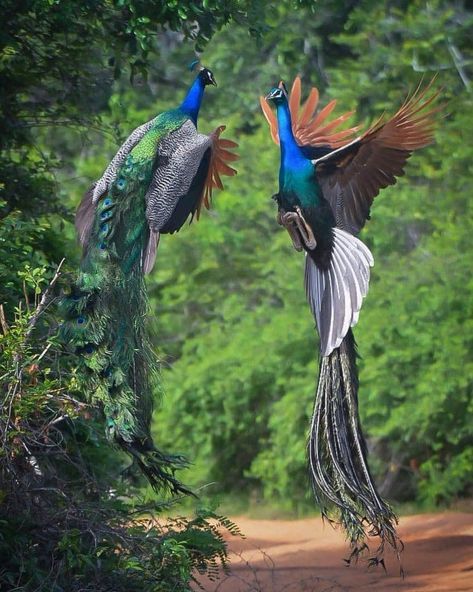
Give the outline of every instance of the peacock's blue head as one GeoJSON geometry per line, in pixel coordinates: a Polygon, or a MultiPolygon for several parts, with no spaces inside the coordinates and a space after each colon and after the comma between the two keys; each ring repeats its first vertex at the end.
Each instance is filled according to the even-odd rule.
{"type": "Polygon", "coordinates": [[[199,73],[199,75],[198,75],[202,82],[204,86],[208,85],[212,85],[217,86],[217,84],[213,74],[210,70],[206,68],[202,68],[199,73]]]}
{"type": "Polygon", "coordinates": [[[278,87],[272,88],[266,97],[265,96],[266,100],[271,102],[275,105],[284,104],[287,100],[287,92],[284,83],[281,81],[278,87]]]}
{"type": "Polygon", "coordinates": [[[204,87],[211,84],[212,85],[217,86],[217,84],[213,74],[209,69],[200,64],[200,60],[195,60],[189,65],[189,69],[192,71],[198,70],[199,72],[197,79],[202,83],[204,87]]]}

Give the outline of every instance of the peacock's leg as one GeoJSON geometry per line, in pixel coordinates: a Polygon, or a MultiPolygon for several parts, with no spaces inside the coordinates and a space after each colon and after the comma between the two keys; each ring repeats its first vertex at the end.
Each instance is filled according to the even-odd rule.
{"type": "Polygon", "coordinates": [[[308,249],[313,250],[317,246],[317,242],[314,236],[313,232],[311,228],[307,223],[304,218],[300,208],[296,205],[296,212],[298,216],[296,219],[296,223],[301,234],[303,240],[305,244],[308,249]]]}
{"type": "Polygon", "coordinates": [[[302,246],[300,235],[295,224],[294,218],[296,214],[292,212],[286,212],[282,209],[278,211],[277,218],[277,223],[285,227],[292,240],[293,246],[296,251],[302,251],[303,247],[302,246]]]}
{"type": "Polygon", "coordinates": [[[287,230],[292,240],[294,248],[298,251],[302,250],[302,240],[307,248],[311,250],[315,249],[317,243],[312,230],[305,220],[299,207],[296,207],[296,212],[286,212],[283,210],[278,211],[278,223],[284,226],[287,230]]]}

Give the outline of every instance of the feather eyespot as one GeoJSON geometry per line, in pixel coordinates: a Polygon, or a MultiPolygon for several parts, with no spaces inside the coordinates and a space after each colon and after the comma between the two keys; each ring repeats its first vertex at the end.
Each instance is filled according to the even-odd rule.
{"type": "Polygon", "coordinates": [[[94,345],[89,343],[90,344],[86,344],[84,348],[85,353],[90,354],[94,352],[95,348],[95,346],[94,345]]]}
{"type": "Polygon", "coordinates": [[[109,224],[107,223],[102,223],[100,226],[100,231],[103,233],[107,233],[109,229],[109,224]]]}
{"type": "Polygon", "coordinates": [[[124,188],[126,184],[125,180],[122,178],[120,178],[117,182],[117,188],[120,190],[124,189],[124,188]]]}
{"type": "Polygon", "coordinates": [[[110,198],[106,198],[103,203],[104,206],[107,206],[112,204],[112,200],[110,198]]]}
{"type": "Polygon", "coordinates": [[[81,325],[85,323],[86,320],[84,316],[79,316],[77,319],[77,324],[81,325]]]}
{"type": "Polygon", "coordinates": [[[99,247],[101,250],[105,250],[107,247],[107,246],[105,242],[101,242],[99,246],[99,247]]]}

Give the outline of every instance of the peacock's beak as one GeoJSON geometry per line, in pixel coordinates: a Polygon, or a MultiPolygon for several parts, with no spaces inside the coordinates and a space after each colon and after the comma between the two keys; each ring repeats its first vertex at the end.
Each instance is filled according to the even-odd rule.
{"type": "Polygon", "coordinates": [[[281,92],[279,88],[274,88],[266,95],[265,100],[269,101],[274,99],[275,98],[280,95],[280,91],[281,92]]]}

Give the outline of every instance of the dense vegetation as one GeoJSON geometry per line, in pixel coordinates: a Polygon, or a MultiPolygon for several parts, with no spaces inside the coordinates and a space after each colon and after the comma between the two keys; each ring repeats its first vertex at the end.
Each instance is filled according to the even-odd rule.
{"type": "Polygon", "coordinates": [[[347,3],[324,2],[316,14],[280,7],[272,29],[259,47],[249,44],[243,29],[229,28],[217,35],[205,54],[205,61],[214,67],[221,89],[206,98],[205,113],[214,116],[214,123],[229,121],[240,142],[239,174],[215,200],[215,210],[186,232],[162,241],[153,294],[159,348],[169,365],[164,375],[168,396],[155,424],[159,439],[191,456],[195,464],[188,479],[198,482],[215,482],[214,488],[228,493],[245,491],[255,498],[297,509],[311,504],[305,466],[305,435],[309,425],[316,375],[317,339],[302,289],[302,260],[275,221],[275,207],[270,198],[277,188],[278,150],[272,143],[255,99],[283,76],[289,82],[299,71],[306,85],[315,84],[323,91],[323,99],[338,98],[340,111],[356,107],[356,121],[365,124],[384,112],[392,113],[423,77],[426,82],[438,72],[437,86],[441,86],[446,115],[439,117],[437,144],[415,155],[408,164],[406,177],[377,197],[363,236],[375,255],[372,285],[355,333],[361,356],[361,410],[381,488],[390,498],[437,504],[470,494],[473,481],[471,282],[472,248],[472,88],[470,82],[473,48],[470,34],[473,15],[458,3],[420,2],[358,2],[347,8],[347,3]]]}
{"type": "MultiPolygon", "coordinates": [[[[115,466],[127,464],[104,441],[101,425],[78,389],[74,360],[60,353],[53,335],[58,321],[53,301],[79,261],[71,219],[81,194],[102,172],[119,142],[132,128],[178,102],[193,76],[186,69],[197,47],[218,80],[219,88],[207,90],[200,123],[205,131],[225,122],[240,145],[239,173],[214,200],[214,209],[177,235],[161,240],[157,266],[149,280],[156,345],[162,359],[166,396],[155,422],[155,437],[162,448],[184,453],[195,463],[184,477],[192,486],[214,483],[206,492],[250,497],[296,510],[311,507],[305,467],[305,442],[317,370],[317,339],[302,289],[302,261],[275,220],[275,204],[270,200],[277,187],[278,150],[271,142],[256,99],[283,76],[288,82],[299,72],[306,86],[318,85],[324,101],[337,97],[340,111],[356,109],[359,124],[396,109],[409,89],[438,72],[446,114],[439,122],[436,144],[412,158],[405,178],[378,197],[363,236],[376,257],[373,280],[356,332],[361,354],[361,409],[376,471],[383,491],[394,499],[440,504],[472,494],[473,288],[472,115],[473,14],[463,2],[432,0],[282,2],[268,10],[268,3],[248,0],[198,2],[29,0],[4,2],[0,38],[0,301],[5,307],[1,346],[2,410],[0,468],[0,588],[39,589],[47,573],[51,579],[44,589],[104,589],[151,590],[186,589],[194,569],[212,570],[226,549],[208,521],[214,513],[201,511],[195,519],[152,528],[134,517],[145,509],[133,486],[120,483],[115,466]],[[63,276],[48,294],[47,306],[35,317],[41,297],[63,256],[63,276]]],[[[150,500],[158,514],[162,505],[150,500]]]]}

